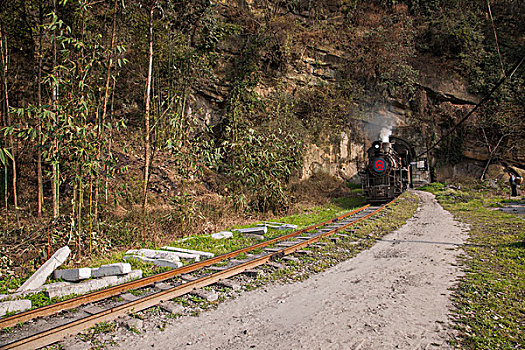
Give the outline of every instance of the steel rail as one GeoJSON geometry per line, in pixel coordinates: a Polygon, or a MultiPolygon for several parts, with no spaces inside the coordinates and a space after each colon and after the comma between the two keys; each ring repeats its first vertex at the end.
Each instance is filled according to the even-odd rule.
{"type": "MultiPolygon", "coordinates": [[[[15,349],[33,349],[46,346],[55,343],[59,341],[68,335],[75,334],[98,323],[113,320],[130,312],[135,312],[143,310],[156,305],[160,303],[188,293],[195,289],[207,286],[213,284],[222,280],[239,274],[249,269],[262,265],[266,263],[274,258],[293,253],[298,250],[318,241],[322,238],[332,235],[368,218],[383,210],[397,200],[397,198],[372,212],[349,223],[334,229],[327,232],[321,233],[308,239],[293,245],[240,264],[232,267],[174,287],[144,297],[134,301],[105,310],[89,316],[45,331],[2,346],[0,350],[15,349]]],[[[335,221],[336,220],[329,220],[328,224],[335,221]]]]}
{"type": "Polygon", "coordinates": [[[334,222],[355,214],[368,208],[371,205],[367,205],[321,223],[278,237],[247,247],[199,262],[168,271],[104,289],[38,308],[20,313],[4,318],[0,319],[0,328],[11,327],[38,317],[50,316],[56,313],[83,305],[112,297],[127,291],[143,287],[172,278],[178,275],[184,274],[195,271],[202,268],[259,248],[263,248],[267,246],[299,235],[314,229],[334,222]]]}

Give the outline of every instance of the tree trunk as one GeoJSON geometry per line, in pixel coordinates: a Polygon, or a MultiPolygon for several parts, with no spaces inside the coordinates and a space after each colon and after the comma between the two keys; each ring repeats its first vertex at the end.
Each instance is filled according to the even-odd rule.
{"type": "MultiPolygon", "coordinates": [[[[102,142],[103,130],[105,119],[106,119],[108,102],[110,89],[111,72],[113,61],[113,53],[115,45],[116,37],[116,21],[118,4],[118,0],[114,0],[113,13],[112,33],[111,40],[110,50],[108,55],[108,59],[106,76],[104,97],[102,109],[102,114],[99,120],[99,142],[102,142]]],[[[100,181],[97,180],[95,184],[94,207],[94,218],[97,223],[98,220],[98,204],[100,181]]],[[[101,160],[102,158],[102,146],[103,145],[99,144],[98,155],[98,159],[101,160]]],[[[105,164],[104,166],[105,170],[107,170],[105,164]]]]}
{"type": "MultiPolygon", "coordinates": [[[[4,98],[5,108],[5,116],[6,126],[11,126],[11,121],[9,109],[9,105],[8,82],[7,83],[8,75],[8,65],[9,63],[8,58],[7,35],[5,35],[3,30],[3,26],[4,25],[0,24],[0,59],[1,63],[4,98]]],[[[11,152],[12,157],[11,161],[12,169],[12,181],[13,199],[14,209],[18,222],[18,208],[17,185],[17,178],[16,155],[13,137],[11,133],[9,136],[9,145],[11,152]]]]}
{"type": "Polygon", "coordinates": [[[491,164],[492,160],[504,138],[508,136],[509,135],[505,135],[501,136],[496,145],[494,148],[491,147],[485,132],[483,129],[483,134],[485,138],[487,144],[486,144],[489,151],[489,157],[487,161],[480,177],[480,180],[484,180],[487,171],[490,164],[491,164]]]}
{"type": "Polygon", "coordinates": [[[145,142],[145,155],[144,174],[143,197],[143,241],[146,242],[146,219],[148,199],[147,194],[149,176],[150,158],[150,147],[151,149],[150,140],[150,101],[153,59],[153,21],[155,6],[154,4],[149,11],[149,21],[148,42],[149,46],[148,63],[148,71],[145,89],[145,142]]]}
{"type": "MultiPolygon", "coordinates": [[[[54,151],[56,152],[54,162],[52,166],[52,185],[53,207],[53,217],[56,218],[59,216],[59,178],[58,155],[58,139],[55,134],[54,147],[54,151]]],[[[56,106],[58,94],[58,87],[56,82],[57,76],[52,82],[52,106],[55,113],[57,112],[56,106]]],[[[56,32],[55,28],[53,35],[53,63],[52,70],[56,69],[57,63],[57,53],[56,32]]],[[[55,129],[59,128],[58,127],[58,116],[59,115],[55,114],[55,129]]],[[[54,0],[53,3],[54,12],[56,15],[56,0],[54,0]]],[[[54,74],[58,74],[55,71],[54,74]]]]}
{"type": "MultiPolygon", "coordinates": [[[[37,163],[37,216],[42,217],[43,197],[43,188],[42,165],[42,155],[40,147],[42,143],[42,122],[40,117],[37,122],[38,124],[38,136],[37,163]]],[[[42,83],[41,85],[42,77],[42,55],[43,35],[42,31],[43,17],[43,12],[42,3],[40,3],[39,8],[39,43],[38,56],[37,79],[37,100],[38,106],[41,112],[42,100],[42,83]]]]}
{"type": "MultiPolygon", "coordinates": [[[[108,154],[111,154],[112,149],[113,127],[114,106],[114,102],[115,80],[113,80],[112,95],[110,113],[110,123],[111,127],[109,131],[108,144],[108,154]]],[[[105,179],[105,204],[107,205],[109,197],[108,181],[108,177],[106,174],[105,179]]]]}

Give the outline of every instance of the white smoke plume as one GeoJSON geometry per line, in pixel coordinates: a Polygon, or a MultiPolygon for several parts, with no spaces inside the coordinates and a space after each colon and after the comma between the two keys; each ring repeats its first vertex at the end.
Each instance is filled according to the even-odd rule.
{"type": "Polygon", "coordinates": [[[382,142],[389,142],[389,139],[392,134],[392,127],[390,126],[388,127],[383,127],[381,130],[379,134],[379,138],[380,138],[382,142]]]}
{"type": "Polygon", "coordinates": [[[376,107],[369,111],[364,113],[365,118],[366,122],[364,126],[367,137],[370,142],[380,140],[383,142],[389,142],[389,139],[392,134],[394,129],[397,125],[397,120],[399,116],[395,114],[389,110],[388,106],[382,105],[376,107]]]}

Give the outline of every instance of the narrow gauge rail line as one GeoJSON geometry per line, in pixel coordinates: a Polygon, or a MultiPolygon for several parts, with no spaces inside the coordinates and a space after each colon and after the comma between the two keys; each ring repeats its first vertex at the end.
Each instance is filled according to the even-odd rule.
{"type": "Polygon", "coordinates": [[[362,207],[333,219],[266,241],[212,258],[158,274],[146,277],[98,291],[45,306],[13,315],[5,318],[0,319],[0,328],[10,327],[22,322],[25,322],[38,317],[49,316],[58,312],[70,309],[89,303],[109,298],[130,290],[136,289],[169,279],[173,277],[195,271],[204,267],[212,265],[259,248],[263,248],[267,246],[299,235],[322,226],[327,225],[367,209],[370,205],[366,205],[362,207]]]}
{"type": "MultiPolygon", "coordinates": [[[[98,323],[115,319],[130,312],[136,312],[188,293],[195,289],[210,285],[266,263],[273,259],[287,255],[316,242],[323,238],[343,230],[374,215],[393,203],[396,199],[389,203],[353,220],[342,222],[340,226],[324,232],[316,233],[307,238],[292,245],[239,264],[218,272],[202,276],[194,281],[189,281],[124,304],[116,306],[77,320],[44,331],[4,345],[0,349],[35,349],[58,342],[67,335],[75,334],[98,323]]],[[[296,237],[311,230],[334,223],[369,208],[369,204],[353,211],[324,222],[248,247],[244,248],[213,258],[159,274],[147,277],[103,290],[74,298],[11,316],[0,320],[0,328],[6,327],[41,316],[49,316],[58,312],[118,295],[123,292],[151,285],[157,282],[164,281],[179,275],[198,270],[247,252],[274,244],[287,239],[296,237]]]]}

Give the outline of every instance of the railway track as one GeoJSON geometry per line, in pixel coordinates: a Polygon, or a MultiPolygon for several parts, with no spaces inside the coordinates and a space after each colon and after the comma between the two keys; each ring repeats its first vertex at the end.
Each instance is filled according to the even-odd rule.
{"type": "Polygon", "coordinates": [[[17,340],[9,341],[5,344],[0,344],[0,349],[34,349],[46,346],[62,340],[65,336],[78,333],[98,323],[113,320],[128,313],[141,311],[165,301],[187,294],[196,289],[208,286],[295,252],[315,243],[323,238],[348,229],[352,226],[380,212],[394,202],[395,200],[383,206],[373,207],[367,205],[345,214],[324,222],[213,258],[155,275],[63,301],[0,319],[0,328],[11,327],[24,322],[44,317],[51,317],[63,311],[73,309],[83,305],[90,304],[116,297],[126,292],[148,287],[151,291],[135,300],[109,303],[103,308],[99,308],[85,316],[68,321],[62,324],[54,325],[43,331],[34,331],[17,340]],[[265,249],[261,253],[252,255],[244,260],[233,260],[239,255],[261,250],[265,249]],[[183,279],[188,273],[198,274],[193,280],[183,279]],[[163,288],[150,288],[156,284],[162,282],[163,288]]]}

